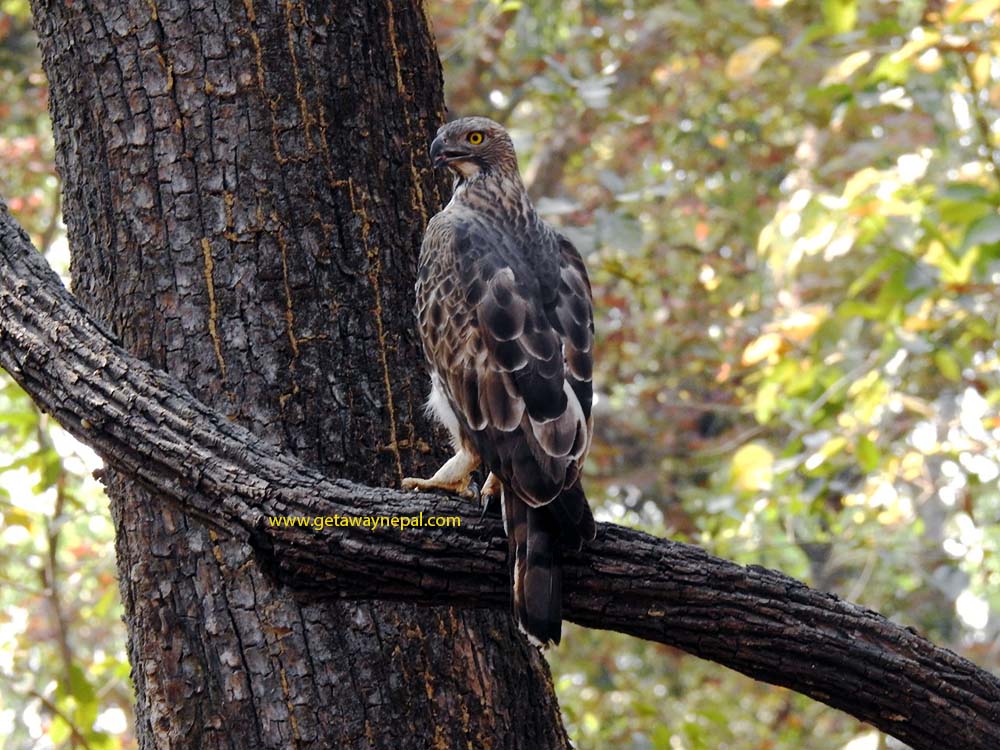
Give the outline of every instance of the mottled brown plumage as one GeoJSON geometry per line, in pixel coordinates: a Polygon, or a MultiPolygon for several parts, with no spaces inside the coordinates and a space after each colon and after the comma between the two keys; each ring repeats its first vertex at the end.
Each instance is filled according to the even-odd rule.
{"type": "Polygon", "coordinates": [[[432,389],[429,406],[450,431],[457,454],[430,480],[406,479],[403,486],[468,492],[468,474],[482,462],[491,475],[485,491],[502,486],[503,508],[510,545],[515,614],[522,629],[541,644],[558,643],[561,629],[561,548],[576,548],[595,535],[594,521],[580,482],[580,471],[591,441],[593,319],[591,291],[584,263],[571,243],[538,217],[522,185],[511,139],[500,125],[485,118],[465,118],[442,126],[430,150],[436,164],[450,167],[457,175],[453,199],[428,225],[420,255],[416,310],[421,338],[431,374],[432,389]]]}

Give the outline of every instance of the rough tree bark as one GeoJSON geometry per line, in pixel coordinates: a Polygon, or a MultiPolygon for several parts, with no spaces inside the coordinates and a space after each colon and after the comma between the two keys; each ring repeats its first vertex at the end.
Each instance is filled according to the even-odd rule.
{"type": "MultiPolygon", "coordinates": [[[[255,561],[307,596],[383,597],[507,608],[509,592],[502,533],[496,521],[476,523],[470,503],[368,487],[329,478],[290,454],[284,454],[197,400],[172,377],[131,356],[112,343],[69,295],[5,214],[0,201],[0,362],[41,405],[120,470],[224,534],[253,548],[255,561]],[[462,517],[461,528],[430,527],[404,532],[388,527],[370,530],[351,525],[320,530],[274,526],[267,518],[384,515],[412,516],[418,514],[462,517]]],[[[763,680],[790,687],[857,716],[910,743],[917,750],[994,750],[1000,743],[1000,679],[873,612],[811,589],[777,572],[740,566],[712,557],[697,548],[602,524],[596,541],[566,561],[566,617],[571,620],[677,646],[763,680]]]]}
{"type": "MultiPolygon", "coordinates": [[[[440,458],[420,405],[426,388],[410,315],[416,253],[424,224],[442,198],[425,153],[430,137],[443,117],[440,68],[419,0],[267,3],[202,0],[35,0],[33,10],[51,90],[51,107],[76,296],[114,331],[128,351],[169,372],[203,400],[271,445],[290,451],[329,475],[394,486],[404,473],[423,473],[440,458]]],[[[405,603],[302,601],[264,569],[245,540],[218,533],[141,486],[130,473],[110,469],[106,481],[117,531],[118,561],[137,696],[137,732],[142,748],[567,747],[545,661],[518,636],[503,612],[419,608],[405,603]]]]}

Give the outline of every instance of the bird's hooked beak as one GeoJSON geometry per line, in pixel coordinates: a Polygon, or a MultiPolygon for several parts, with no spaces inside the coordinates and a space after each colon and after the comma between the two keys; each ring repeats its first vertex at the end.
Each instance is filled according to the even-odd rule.
{"type": "Polygon", "coordinates": [[[456,148],[448,145],[442,137],[438,136],[433,141],[430,148],[430,156],[434,167],[445,167],[451,162],[456,161],[469,156],[468,152],[460,148],[456,148]]]}

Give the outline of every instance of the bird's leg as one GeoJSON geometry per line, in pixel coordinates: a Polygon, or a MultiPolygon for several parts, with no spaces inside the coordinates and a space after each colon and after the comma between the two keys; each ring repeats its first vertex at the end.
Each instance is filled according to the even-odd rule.
{"type": "Polygon", "coordinates": [[[475,470],[479,464],[479,457],[473,452],[462,446],[431,478],[427,479],[409,477],[402,479],[402,488],[426,491],[441,490],[457,494],[467,498],[475,498],[475,493],[469,488],[471,472],[475,470]]]}

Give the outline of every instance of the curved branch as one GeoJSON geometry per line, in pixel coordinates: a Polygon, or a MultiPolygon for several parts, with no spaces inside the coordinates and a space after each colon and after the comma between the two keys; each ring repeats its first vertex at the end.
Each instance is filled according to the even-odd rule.
{"type": "MultiPolygon", "coordinates": [[[[284,454],[198,401],[169,375],[128,354],[79,306],[0,203],[0,362],[44,410],[116,468],[138,479],[211,525],[250,544],[282,580],[311,596],[399,599],[506,608],[509,594],[502,527],[494,520],[478,521],[475,507],[446,496],[416,495],[329,479],[289,454],[284,454]],[[320,517],[413,516],[461,516],[461,527],[424,527],[418,531],[350,526],[324,529],[273,526],[268,519],[280,516],[320,517]]],[[[584,626],[613,630],[674,646],[768,682],[786,686],[863,719],[920,750],[948,747],[981,750],[1000,747],[1000,679],[869,610],[809,588],[781,573],[753,566],[747,568],[710,556],[701,549],[602,523],[596,541],[564,561],[565,617],[584,626]]]]}

